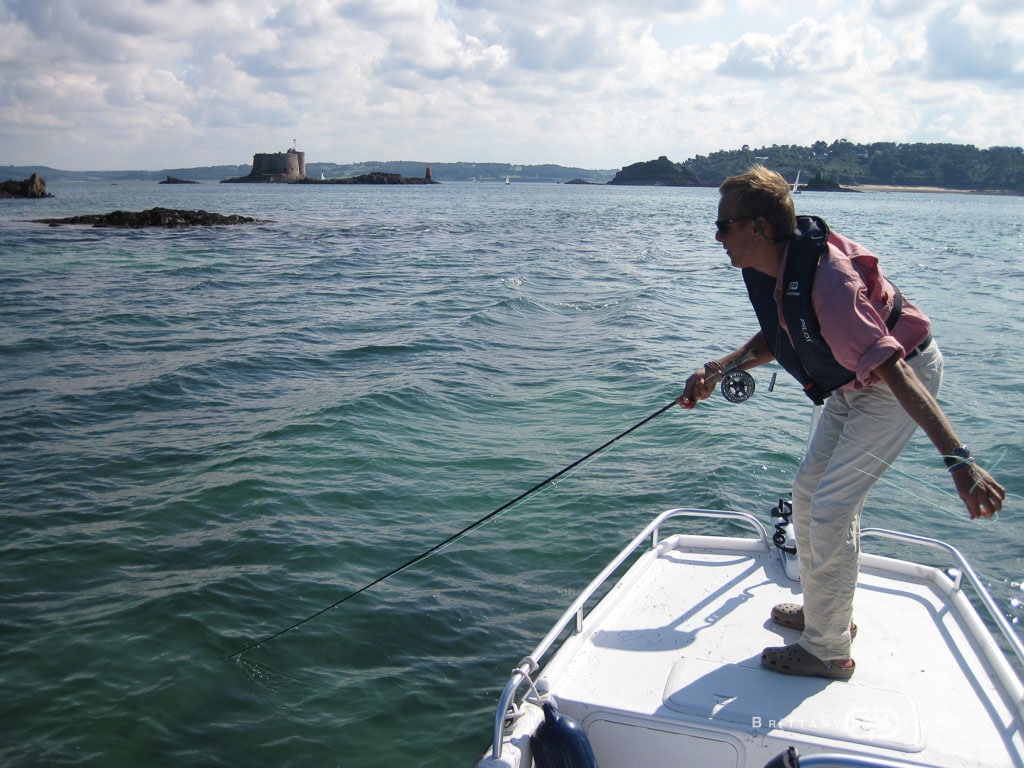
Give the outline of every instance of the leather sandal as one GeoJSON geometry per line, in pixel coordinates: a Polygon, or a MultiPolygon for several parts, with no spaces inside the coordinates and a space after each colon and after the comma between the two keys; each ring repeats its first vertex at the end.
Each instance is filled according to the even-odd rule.
{"type": "MultiPolygon", "coordinates": [[[[805,622],[803,606],[795,603],[780,603],[773,607],[771,613],[771,619],[778,625],[788,628],[803,631],[805,626],[805,622]]],[[[855,623],[851,622],[850,626],[851,640],[857,636],[857,627],[855,623]]]]}
{"type": "Polygon", "coordinates": [[[847,668],[841,667],[829,661],[819,659],[811,654],[798,644],[794,644],[786,646],[765,648],[761,656],[761,664],[768,669],[783,674],[802,676],[808,676],[839,680],[848,680],[854,673],[857,664],[851,660],[851,666],[847,668]]]}

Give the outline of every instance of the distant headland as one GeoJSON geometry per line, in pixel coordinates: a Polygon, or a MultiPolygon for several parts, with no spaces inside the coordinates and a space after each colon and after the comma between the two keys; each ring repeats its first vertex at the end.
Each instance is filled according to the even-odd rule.
{"type": "Polygon", "coordinates": [[[337,183],[424,183],[424,167],[432,166],[434,180],[441,182],[514,183],[518,182],[601,185],[656,184],[660,185],[716,187],[729,176],[742,172],[757,162],[779,172],[792,183],[800,173],[802,191],[817,191],[819,178],[822,192],[837,187],[864,190],[939,190],[957,192],[1024,195],[1024,148],[1007,146],[982,149],[969,145],[880,142],[860,144],[841,139],[831,142],[819,141],[809,146],[779,145],[723,150],[674,163],[665,156],[615,169],[587,169],[550,164],[536,165],[484,162],[379,161],[342,164],[306,161],[305,153],[297,151],[254,155],[252,166],[227,165],[143,171],[64,171],[45,166],[8,166],[0,169],[0,179],[23,179],[35,173],[49,181],[82,181],[163,180],[168,176],[199,181],[337,183]],[[393,174],[409,181],[393,182],[393,174]]]}

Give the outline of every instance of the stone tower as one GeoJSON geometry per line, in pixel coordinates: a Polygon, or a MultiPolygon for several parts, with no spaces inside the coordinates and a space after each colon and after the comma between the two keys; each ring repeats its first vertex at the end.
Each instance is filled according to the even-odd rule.
{"type": "Polygon", "coordinates": [[[253,157],[252,170],[248,176],[239,178],[225,180],[239,182],[289,182],[301,180],[306,178],[305,153],[290,147],[286,152],[268,153],[256,153],[253,157]]]}

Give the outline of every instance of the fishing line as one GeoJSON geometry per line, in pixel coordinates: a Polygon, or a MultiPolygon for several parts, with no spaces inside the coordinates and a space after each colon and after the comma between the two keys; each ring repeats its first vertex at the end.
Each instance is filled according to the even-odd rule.
{"type": "Polygon", "coordinates": [[[442,541],[376,579],[349,593],[330,605],[303,619],[271,635],[252,643],[223,659],[232,660],[307,623],[388,579],[418,564],[504,512],[526,498],[549,485],[607,449],[615,443],[643,426],[676,405],[676,399],[669,403],[584,456],[578,459],[521,494],[442,541]]]}
{"type": "MultiPolygon", "coordinates": [[[[867,456],[885,466],[887,474],[875,474],[850,463],[842,462],[837,463],[859,473],[872,477],[879,486],[888,486],[902,491],[903,486],[898,479],[894,479],[890,475],[894,474],[906,480],[911,480],[955,502],[959,505],[962,501],[957,494],[946,487],[924,478],[898,468],[895,464],[884,461],[869,451],[862,451],[862,455],[867,456]]],[[[951,519],[962,520],[962,507],[955,513],[949,509],[923,497],[917,497],[916,501],[941,512],[951,519]]],[[[1008,452],[1005,448],[997,454],[991,466],[993,471],[1000,465],[1008,452]]],[[[1007,493],[1004,501],[1014,498],[1013,494],[1007,493]]],[[[993,513],[993,519],[998,519],[998,513],[993,513]]]]}
{"type": "MultiPolygon", "coordinates": [[[[866,450],[864,454],[886,466],[890,474],[895,474],[907,480],[911,480],[957,503],[959,509],[955,514],[950,509],[922,496],[915,497],[917,502],[938,511],[951,520],[963,521],[962,502],[958,495],[947,488],[924,478],[910,473],[880,459],[866,450]]],[[[1005,583],[1024,592],[1024,582],[1012,581],[1004,577],[994,577],[990,573],[975,568],[978,575],[991,584],[1005,583]]],[[[844,464],[859,472],[873,476],[879,486],[890,486],[899,490],[904,488],[899,481],[886,475],[874,475],[859,468],[844,464]]],[[[990,466],[993,471],[999,467],[1009,452],[1005,447],[997,452],[990,466]]],[[[1017,596],[1009,599],[1009,607],[1015,611],[1024,605],[1017,596]]],[[[1019,501],[1023,498],[1007,492],[1004,502],[1013,500],[1019,501]]],[[[992,516],[993,521],[1000,519],[997,511],[992,516]]],[[[1018,619],[1015,615],[1012,621],[1016,626],[1018,619]]]]}

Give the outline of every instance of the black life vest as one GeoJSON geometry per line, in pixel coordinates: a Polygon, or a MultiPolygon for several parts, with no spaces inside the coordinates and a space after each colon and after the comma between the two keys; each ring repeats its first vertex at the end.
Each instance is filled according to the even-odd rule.
{"type": "MultiPolygon", "coordinates": [[[[832,391],[855,379],[855,372],[844,367],[837,361],[821,334],[820,324],[813,308],[812,289],[815,274],[822,254],[827,249],[829,232],[828,225],[819,217],[803,216],[797,218],[797,230],[790,242],[782,284],[781,313],[791,334],[784,332],[779,323],[780,308],[775,299],[776,279],[752,268],[742,270],[748,293],[766,341],[779,364],[799,381],[807,395],[817,404],[822,404],[832,391]],[[796,340],[795,347],[790,335],[796,340]]],[[[891,330],[900,316],[902,309],[902,294],[896,288],[894,304],[886,325],[891,330]]]]}

